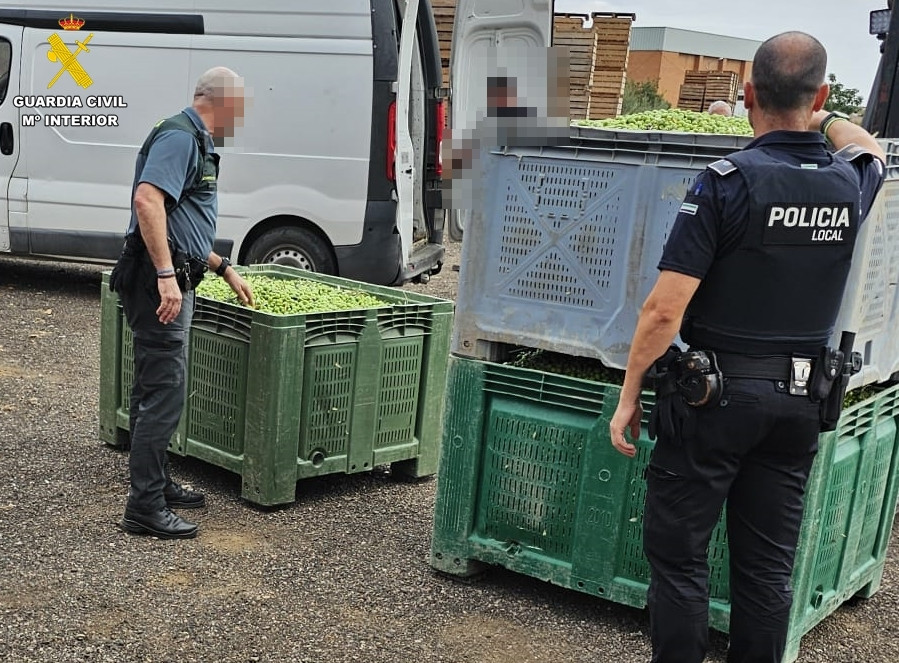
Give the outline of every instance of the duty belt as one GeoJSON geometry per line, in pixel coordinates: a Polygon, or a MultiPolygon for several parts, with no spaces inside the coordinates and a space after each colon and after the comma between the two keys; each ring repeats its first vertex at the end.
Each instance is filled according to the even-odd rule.
{"type": "MultiPolygon", "coordinates": [[[[790,381],[793,374],[793,357],[781,355],[773,356],[751,356],[716,352],[718,365],[725,377],[732,378],[764,379],[782,381],[790,381]]],[[[810,358],[809,363],[815,363],[810,358]]]]}

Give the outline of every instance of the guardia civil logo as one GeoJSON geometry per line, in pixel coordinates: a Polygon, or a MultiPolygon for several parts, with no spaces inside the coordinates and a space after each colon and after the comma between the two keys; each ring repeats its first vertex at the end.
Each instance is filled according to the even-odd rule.
{"type": "MultiPolygon", "coordinates": [[[[83,41],[75,39],[75,50],[71,51],[60,36],[54,33],[47,39],[52,49],[47,52],[48,60],[60,63],[60,69],[47,85],[48,89],[52,88],[63,74],[68,73],[77,85],[85,89],[89,88],[94,82],[79,62],[78,57],[82,52],[89,53],[87,45],[93,37],[92,32],[83,41]]],[[[70,16],[59,20],[59,25],[66,31],[80,31],[86,21],[71,14],[70,16]]]]}
{"type": "MultiPolygon", "coordinates": [[[[128,108],[122,95],[100,94],[82,97],[76,94],[31,94],[14,96],[12,102],[15,107],[24,110],[19,114],[22,127],[35,127],[42,126],[55,128],[82,127],[120,127],[120,119],[117,113],[85,113],[81,109],[111,109],[128,108]],[[23,112],[30,109],[34,112],[23,112]]],[[[48,60],[59,65],[47,85],[48,90],[67,78],[83,89],[89,88],[95,83],[81,62],[80,57],[91,52],[88,46],[95,34],[90,33],[84,38],[75,38],[72,45],[65,43],[84,28],[86,21],[71,13],[57,22],[64,31],[65,37],[57,33],[51,33],[47,39],[50,48],[47,52],[48,60]]],[[[58,91],[69,84],[62,83],[58,91]]]]}

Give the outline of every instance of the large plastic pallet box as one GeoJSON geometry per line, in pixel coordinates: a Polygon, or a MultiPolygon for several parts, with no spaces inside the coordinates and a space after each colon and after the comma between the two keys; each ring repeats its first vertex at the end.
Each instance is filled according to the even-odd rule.
{"type": "MultiPolygon", "coordinates": [[[[287,267],[262,265],[239,269],[244,273],[291,279],[305,279],[366,292],[386,302],[384,307],[337,312],[295,315],[268,314],[198,296],[190,333],[188,395],[181,431],[172,438],[170,451],[209,462],[242,475],[242,496],[250,502],[266,506],[293,502],[298,479],[327,474],[364,472],[389,463],[395,472],[416,477],[433,475],[437,470],[448,352],[453,316],[453,303],[426,295],[307,272],[287,267]]],[[[131,376],[131,336],[115,297],[104,285],[102,337],[101,437],[111,444],[120,443],[128,426],[128,394],[131,376]]]]}
{"type": "Polygon", "coordinates": [[[864,360],[863,371],[852,379],[851,386],[888,380],[899,371],[899,328],[896,324],[899,314],[899,292],[896,287],[899,280],[899,142],[881,139],[881,144],[887,155],[887,179],[860,233],[835,333],[845,330],[857,332],[855,349],[863,354],[864,360]]]}
{"type": "MultiPolygon", "coordinates": [[[[621,387],[453,356],[450,361],[448,399],[432,541],[431,566],[454,575],[470,575],[492,564],[628,606],[645,607],[649,568],[642,551],[642,523],[645,488],[644,471],[654,444],[646,433],[645,421],[634,460],[612,449],[607,431],[621,387]]],[[[853,595],[870,596],[880,585],[899,489],[896,418],[899,414],[899,384],[844,410],[837,431],[823,434],[807,489],[805,510],[793,579],[794,597],[785,662],[796,660],[802,636],[853,595]]],[[[729,621],[729,583],[727,539],[722,517],[710,541],[710,625],[726,633],[729,621]]],[[[652,397],[645,395],[644,409],[648,414],[652,397]]]]}
{"type": "MultiPolygon", "coordinates": [[[[657,265],[685,193],[707,165],[747,145],[751,139],[740,136],[574,128],[568,145],[542,148],[506,147],[486,153],[481,197],[464,236],[452,353],[470,358],[494,361],[498,344],[529,347],[598,359],[610,367],[624,369],[640,307],[658,277],[657,265]]],[[[853,378],[852,387],[888,379],[899,355],[888,350],[890,335],[899,350],[899,332],[890,322],[899,262],[899,142],[882,141],[889,155],[888,182],[858,243],[834,343],[844,329],[858,333],[856,347],[866,355],[865,370],[853,378]]]]}

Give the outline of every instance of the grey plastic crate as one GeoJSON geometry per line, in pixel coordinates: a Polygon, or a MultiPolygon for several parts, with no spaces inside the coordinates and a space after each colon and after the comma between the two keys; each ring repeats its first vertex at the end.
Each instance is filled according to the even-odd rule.
{"type": "MultiPolygon", "coordinates": [[[[899,293],[896,288],[899,277],[899,171],[895,165],[888,170],[888,179],[861,231],[858,241],[843,303],[834,336],[844,329],[855,331],[857,335],[855,347],[864,356],[864,369],[850,383],[852,387],[886,380],[899,371],[899,293]]],[[[899,158],[899,144],[889,143],[888,154],[891,160],[899,158]]]]}
{"type": "MultiPolygon", "coordinates": [[[[600,359],[609,367],[624,368],[639,309],[659,275],[656,267],[682,199],[697,175],[711,162],[749,144],[749,137],[573,128],[570,145],[538,148],[502,148],[486,155],[481,186],[485,195],[465,232],[452,352],[458,355],[478,359],[495,360],[497,344],[523,346],[600,359]]],[[[858,243],[836,336],[845,328],[858,332],[856,348],[866,355],[865,371],[854,379],[854,386],[884,380],[899,369],[899,324],[899,292],[895,289],[899,270],[899,143],[883,141],[891,162],[888,181],[858,243]]]]}

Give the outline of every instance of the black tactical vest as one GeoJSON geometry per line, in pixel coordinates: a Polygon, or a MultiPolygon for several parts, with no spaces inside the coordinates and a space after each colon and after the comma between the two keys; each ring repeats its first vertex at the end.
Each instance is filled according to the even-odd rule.
{"type": "MultiPolygon", "coordinates": [[[[803,167],[784,164],[756,149],[734,154],[709,166],[722,178],[742,176],[749,191],[749,215],[745,232],[738,246],[726,255],[718,256],[689,304],[680,335],[692,347],[755,355],[804,353],[815,355],[831,336],[843,295],[861,217],[861,195],[858,175],[848,159],[836,155],[829,166],[803,167]]],[[[858,151],[848,158],[860,156],[858,151]]]]}

